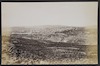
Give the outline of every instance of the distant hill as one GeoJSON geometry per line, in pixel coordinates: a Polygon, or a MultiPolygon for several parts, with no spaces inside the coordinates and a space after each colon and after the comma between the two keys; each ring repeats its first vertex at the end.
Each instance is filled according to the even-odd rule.
{"type": "Polygon", "coordinates": [[[26,27],[11,27],[10,29],[6,28],[4,29],[3,27],[2,31],[2,35],[10,36],[12,34],[19,34],[17,35],[21,37],[28,38],[38,40],[46,41],[59,42],[71,43],[82,44],[94,44],[92,45],[97,44],[97,30],[96,26],[86,27],[78,27],[64,26],[57,25],[55,26],[47,25],[45,26],[40,26],[26,27]]]}
{"type": "Polygon", "coordinates": [[[83,27],[77,27],[63,26],[51,26],[47,25],[49,26],[41,26],[27,27],[29,28],[23,27],[14,27],[12,28],[12,32],[13,34],[17,34],[21,36],[25,38],[31,38],[37,40],[50,41],[55,42],[59,42],[72,43],[81,44],[85,43],[85,36],[84,38],[85,34],[85,28],[83,27]],[[26,34],[24,35],[22,36],[22,34],[26,34]]]}

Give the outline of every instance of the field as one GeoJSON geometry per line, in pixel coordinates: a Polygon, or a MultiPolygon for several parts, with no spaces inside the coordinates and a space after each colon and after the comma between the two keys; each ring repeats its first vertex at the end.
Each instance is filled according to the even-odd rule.
{"type": "MultiPolygon", "coordinates": [[[[94,64],[98,63],[97,60],[97,45],[95,44],[86,44],[86,40],[88,40],[88,38],[85,38],[88,36],[92,38],[97,38],[96,37],[94,32],[94,34],[87,33],[82,29],[84,28],[69,28],[67,29],[63,27],[63,29],[57,30],[59,31],[54,30],[55,26],[53,29],[50,28],[52,32],[46,30],[48,30],[47,27],[45,31],[48,31],[46,32],[37,32],[33,31],[32,34],[27,33],[27,30],[29,30],[28,28],[25,33],[25,30],[24,33],[15,33],[19,31],[20,30],[16,30],[16,32],[12,31],[14,32],[8,36],[2,36],[2,64],[94,64]]],[[[96,39],[95,40],[94,42],[90,41],[93,43],[96,43],[96,39]]],[[[91,40],[93,39],[89,39],[89,41],[91,40]]],[[[38,31],[40,31],[39,29],[38,31]]],[[[88,41],[87,43],[89,43],[88,41]]]]}

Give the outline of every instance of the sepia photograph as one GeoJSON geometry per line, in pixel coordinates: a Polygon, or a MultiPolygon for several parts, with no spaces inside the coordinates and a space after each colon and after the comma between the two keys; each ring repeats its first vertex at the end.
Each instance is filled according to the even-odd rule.
{"type": "Polygon", "coordinates": [[[98,64],[98,2],[2,2],[1,5],[2,31],[2,44],[1,64],[4,65],[19,65],[21,64],[25,65],[44,64],[98,64]]]}

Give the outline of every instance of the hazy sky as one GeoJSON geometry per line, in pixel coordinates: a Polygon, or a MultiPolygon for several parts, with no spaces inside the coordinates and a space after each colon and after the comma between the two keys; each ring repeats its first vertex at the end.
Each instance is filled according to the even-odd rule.
{"type": "Polygon", "coordinates": [[[10,2],[2,2],[2,26],[27,26],[42,25],[59,25],[74,26],[87,26],[96,25],[97,23],[97,15],[98,3],[96,2],[37,2],[39,3],[35,2],[30,2],[32,3],[28,2],[29,3],[21,2],[15,2],[17,3],[13,2],[12,3],[10,2]]]}

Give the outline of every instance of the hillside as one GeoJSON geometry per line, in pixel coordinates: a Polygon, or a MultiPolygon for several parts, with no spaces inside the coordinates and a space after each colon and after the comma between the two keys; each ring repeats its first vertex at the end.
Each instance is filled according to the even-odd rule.
{"type": "Polygon", "coordinates": [[[79,62],[80,59],[82,63],[97,63],[97,53],[96,32],[96,28],[92,29],[94,28],[79,27],[59,26],[38,26],[36,27],[15,27],[11,28],[11,32],[7,35],[3,35],[2,38],[3,38],[2,43],[2,52],[3,52],[2,56],[3,60],[1,61],[5,61],[4,64],[7,63],[13,64],[11,63],[18,64],[37,64],[41,62],[45,62],[49,64],[55,64],[56,62],[67,63],[74,63],[79,62]],[[92,60],[94,59],[95,61],[92,60]],[[6,62],[5,60],[6,58],[6,62]],[[52,62],[53,61],[55,62],[52,62]]]}

